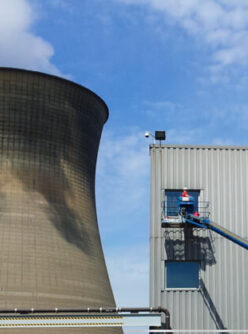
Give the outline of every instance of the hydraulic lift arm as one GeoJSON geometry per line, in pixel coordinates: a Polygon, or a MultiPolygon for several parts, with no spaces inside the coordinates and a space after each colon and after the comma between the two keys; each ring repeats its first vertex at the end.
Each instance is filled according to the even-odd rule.
{"type": "Polygon", "coordinates": [[[203,228],[212,230],[237,244],[246,249],[248,249],[248,240],[246,240],[217,224],[213,222],[208,219],[200,217],[197,217],[189,213],[186,217],[186,222],[195,226],[203,228]]]}

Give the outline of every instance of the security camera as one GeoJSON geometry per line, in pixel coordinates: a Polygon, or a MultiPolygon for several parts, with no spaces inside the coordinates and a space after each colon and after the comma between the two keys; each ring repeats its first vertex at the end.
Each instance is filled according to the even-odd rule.
{"type": "Polygon", "coordinates": [[[149,131],[146,131],[145,133],[145,137],[148,138],[149,138],[150,134],[149,131]]]}

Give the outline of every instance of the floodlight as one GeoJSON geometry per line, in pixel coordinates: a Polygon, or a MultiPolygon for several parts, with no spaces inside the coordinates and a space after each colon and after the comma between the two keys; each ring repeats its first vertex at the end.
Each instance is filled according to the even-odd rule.
{"type": "Polygon", "coordinates": [[[155,131],[155,139],[157,140],[161,140],[159,141],[164,140],[166,139],[166,132],[164,131],[155,131]]]}

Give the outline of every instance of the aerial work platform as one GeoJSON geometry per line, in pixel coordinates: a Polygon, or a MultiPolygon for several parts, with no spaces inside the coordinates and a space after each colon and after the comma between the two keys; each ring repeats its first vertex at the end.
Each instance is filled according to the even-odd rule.
{"type": "Polygon", "coordinates": [[[165,215],[165,209],[162,219],[162,227],[166,228],[169,227],[173,227],[177,228],[180,227],[191,226],[211,230],[231,241],[248,250],[248,240],[245,239],[237,235],[225,228],[214,222],[209,219],[210,212],[209,211],[209,202],[199,202],[200,206],[196,207],[195,203],[195,199],[187,194],[187,191],[184,191],[181,196],[178,197],[176,204],[176,208],[174,207],[175,203],[173,203],[173,207],[168,207],[166,212],[177,212],[177,215],[171,216],[165,215]]]}

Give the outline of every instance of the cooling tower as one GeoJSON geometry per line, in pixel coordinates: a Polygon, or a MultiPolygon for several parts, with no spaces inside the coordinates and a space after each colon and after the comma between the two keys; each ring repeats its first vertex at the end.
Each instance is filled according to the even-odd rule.
{"type": "MultiPolygon", "coordinates": [[[[103,255],[97,222],[95,202],[95,169],[99,142],[103,125],[108,116],[107,106],[99,97],[89,90],[72,82],[57,77],[36,72],[6,68],[0,68],[0,242],[0,308],[59,308],[106,307],[115,305],[103,255]]],[[[0,333],[107,333],[120,333],[115,329],[40,329],[26,330],[4,330],[0,333]]]]}

